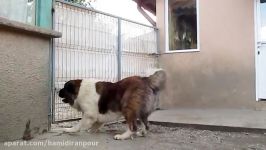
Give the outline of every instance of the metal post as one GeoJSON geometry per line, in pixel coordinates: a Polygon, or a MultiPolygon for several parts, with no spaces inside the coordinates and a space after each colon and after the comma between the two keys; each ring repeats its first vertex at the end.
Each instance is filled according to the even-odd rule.
{"type": "MultiPolygon", "coordinates": [[[[55,112],[55,39],[52,39],[51,42],[51,55],[50,59],[51,57],[50,65],[51,63],[50,69],[51,67],[51,97],[49,105],[49,117],[50,123],[48,124],[54,123],[55,121],[55,114],[54,116],[55,112]]],[[[55,5],[55,1],[53,0],[52,7],[52,29],[55,30],[55,8],[54,10],[55,5]]]]}
{"type": "MultiPolygon", "coordinates": [[[[160,45],[159,42],[160,44],[159,30],[157,29],[153,29],[155,30],[156,38],[157,53],[156,57],[157,61],[156,67],[160,68],[161,67],[159,62],[159,60],[160,62],[159,57],[161,53],[160,49],[160,45]]],[[[161,92],[160,91],[156,94],[155,99],[156,99],[155,102],[155,108],[156,110],[160,110],[160,94],[161,92]]]]}
{"type": "Polygon", "coordinates": [[[157,54],[160,54],[160,43],[159,30],[158,29],[154,29],[156,36],[156,42],[157,50],[157,54]]]}
{"type": "Polygon", "coordinates": [[[159,68],[162,67],[158,64],[160,64],[159,61],[159,57],[161,53],[160,46],[160,39],[159,30],[157,29],[153,29],[155,30],[156,38],[157,53],[157,66],[155,66],[159,68]]]}
{"type": "Polygon", "coordinates": [[[118,46],[117,55],[118,70],[118,80],[121,80],[121,70],[122,72],[121,68],[121,64],[122,66],[121,61],[122,54],[121,45],[122,47],[121,38],[121,20],[122,19],[118,18],[118,39],[117,43],[118,41],[117,45],[118,44],[117,48],[118,46]]]}
{"type": "Polygon", "coordinates": [[[49,61],[50,65],[50,81],[49,85],[51,86],[49,86],[50,92],[50,97],[48,101],[48,128],[50,131],[51,125],[54,121],[54,114],[53,116],[54,108],[54,39],[51,39],[50,42],[50,63],[49,61]]]}

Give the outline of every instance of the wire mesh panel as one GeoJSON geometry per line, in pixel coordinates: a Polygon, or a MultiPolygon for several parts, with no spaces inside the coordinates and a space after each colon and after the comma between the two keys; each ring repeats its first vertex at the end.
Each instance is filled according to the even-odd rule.
{"type": "Polygon", "coordinates": [[[157,68],[158,66],[158,58],[156,57],[157,52],[157,30],[154,28],[134,23],[126,20],[122,20],[121,23],[121,29],[122,59],[121,63],[122,78],[129,77],[127,76],[137,75],[144,76],[147,74],[147,70],[157,68]]]}
{"type": "Polygon", "coordinates": [[[116,81],[117,79],[117,41],[117,18],[115,18],[98,13],[85,9],[77,7],[64,3],[56,2],[55,6],[54,29],[62,33],[62,38],[58,39],[55,39],[55,80],[54,111],[53,110],[54,121],[59,121],[79,118],[82,115],[72,108],[67,104],[63,103],[56,93],[61,89],[66,81],[73,79],[82,79],[91,78],[108,81],[116,81]]]}
{"type": "Polygon", "coordinates": [[[119,79],[134,75],[139,75],[144,76],[147,69],[158,68],[158,62],[156,52],[157,54],[157,31],[155,28],[143,25],[94,10],[82,7],[66,2],[59,0],[55,2],[54,23],[54,29],[62,33],[62,38],[56,39],[54,41],[54,92],[52,105],[53,111],[53,122],[55,122],[76,119],[81,117],[81,113],[79,113],[67,104],[63,103],[61,98],[57,94],[59,90],[63,87],[65,82],[72,79],[95,79],[114,82],[119,79]]]}

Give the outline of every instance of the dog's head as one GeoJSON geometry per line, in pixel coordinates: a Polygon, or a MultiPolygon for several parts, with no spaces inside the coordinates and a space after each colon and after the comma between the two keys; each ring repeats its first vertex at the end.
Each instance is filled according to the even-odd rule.
{"type": "Polygon", "coordinates": [[[59,92],[59,97],[63,98],[63,100],[61,100],[65,103],[70,103],[68,104],[73,105],[76,98],[77,98],[79,91],[82,80],[71,80],[69,81],[64,84],[64,88],[62,88],[59,92]]]}

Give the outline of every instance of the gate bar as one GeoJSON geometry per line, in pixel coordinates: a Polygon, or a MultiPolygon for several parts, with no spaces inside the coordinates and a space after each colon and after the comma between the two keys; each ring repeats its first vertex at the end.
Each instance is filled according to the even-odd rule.
{"type": "Polygon", "coordinates": [[[121,18],[118,18],[118,39],[117,41],[118,43],[117,42],[118,46],[117,54],[118,52],[117,56],[118,70],[118,81],[121,80],[122,73],[121,64],[122,63],[121,60],[122,55],[122,51],[121,46],[122,48],[121,41],[121,18]]]}
{"type": "MultiPolygon", "coordinates": [[[[52,39],[51,42],[52,46],[51,47],[51,51],[52,55],[51,59],[52,65],[51,64],[52,69],[51,74],[52,75],[51,78],[51,89],[52,87],[51,96],[50,105],[53,104],[51,105],[53,106],[49,106],[49,115],[51,115],[51,117],[50,118],[52,123],[56,122],[55,121],[55,93],[56,95],[55,90],[55,39],[52,39]]],[[[53,0],[52,5],[52,29],[55,30],[55,7],[54,9],[55,5],[55,0],[53,0]]]]}

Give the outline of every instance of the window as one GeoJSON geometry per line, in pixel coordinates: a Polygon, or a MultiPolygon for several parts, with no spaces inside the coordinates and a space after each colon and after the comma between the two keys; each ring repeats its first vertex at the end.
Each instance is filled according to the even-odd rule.
{"type": "Polygon", "coordinates": [[[8,18],[8,19],[25,23],[27,23],[35,25],[35,0],[4,0],[2,1],[1,2],[0,17],[8,18]]]}
{"type": "Polygon", "coordinates": [[[166,6],[166,30],[166,48],[167,52],[177,52],[198,51],[199,49],[199,42],[198,21],[198,0],[165,0],[166,2],[165,6],[166,6]]]}

